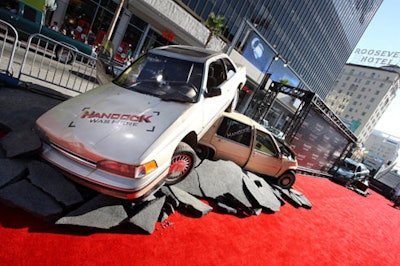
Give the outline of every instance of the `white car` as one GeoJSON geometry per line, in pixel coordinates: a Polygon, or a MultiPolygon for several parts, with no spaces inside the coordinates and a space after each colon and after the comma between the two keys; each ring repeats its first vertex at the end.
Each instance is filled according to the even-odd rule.
{"type": "Polygon", "coordinates": [[[70,99],[56,106],[41,116],[36,122],[38,131],[43,140],[42,157],[62,170],[75,181],[102,193],[121,198],[141,200],[152,194],[165,183],[172,184],[179,182],[191,171],[196,159],[195,152],[198,141],[207,131],[224,110],[234,110],[239,91],[246,82],[245,68],[236,66],[226,54],[188,46],[167,46],[151,50],[134,62],[112,82],[70,99]]]}

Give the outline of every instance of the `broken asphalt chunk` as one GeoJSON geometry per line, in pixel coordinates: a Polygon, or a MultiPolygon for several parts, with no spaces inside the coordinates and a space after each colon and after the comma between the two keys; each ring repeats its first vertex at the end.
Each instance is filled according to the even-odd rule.
{"type": "Polygon", "coordinates": [[[293,206],[296,208],[298,208],[302,206],[302,204],[301,202],[296,195],[291,192],[291,189],[286,189],[277,187],[281,193],[284,199],[288,202],[293,206]]]}
{"type": "Polygon", "coordinates": [[[197,171],[197,168],[194,168],[187,177],[175,185],[176,186],[189,193],[197,197],[204,197],[204,195],[200,187],[199,175],[197,171]]]}
{"type": "Polygon", "coordinates": [[[149,234],[153,233],[155,229],[155,225],[157,222],[160,216],[162,208],[165,202],[165,195],[152,201],[144,202],[145,206],[139,211],[135,214],[129,219],[129,222],[140,228],[149,234]]]}
{"type": "Polygon", "coordinates": [[[29,156],[37,154],[40,150],[42,144],[40,139],[38,135],[28,128],[24,128],[26,129],[22,129],[10,132],[2,138],[0,139],[0,143],[6,152],[6,157],[11,158],[17,157],[29,156]]]}
{"type": "Polygon", "coordinates": [[[0,200],[6,204],[20,208],[32,214],[45,220],[52,220],[57,216],[62,213],[63,209],[61,205],[57,203],[54,199],[33,185],[27,180],[24,179],[12,184],[5,187],[0,190],[0,200]]]}
{"type": "Polygon", "coordinates": [[[295,195],[299,202],[301,202],[301,205],[303,208],[310,209],[312,208],[312,204],[311,203],[306,196],[302,193],[294,189],[290,189],[291,193],[295,195]]]}
{"type": "Polygon", "coordinates": [[[252,206],[250,202],[244,192],[243,187],[243,179],[242,181],[243,170],[239,166],[234,163],[230,161],[226,161],[222,160],[216,161],[204,160],[202,164],[196,168],[199,175],[200,186],[206,198],[211,198],[215,199],[219,196],[229,193],[230,194],[247,207],[251,207],[252,206]]]}
{"type": "Polygon", "coordinates": [[[4,159],[0,159],[0,188],[9,183],[14,182],[19,180],[27,174],[27,169],[25,165],[25,164],[18,160],[4,159]]]}
{"type": "Polygon", "coordinates": [[[65,206],[70,206],[79,203],[83,201],[83,197],[78,191],[76,187],[72,182],[67,179],[59,172],[55,169],[49,165],[40,161],[32,160],[28,165],[29,174],[27,177],[32,183],[55,198],[59,202],[60,202],[65,206]]]}
{"type": "Polygon", "coordinates": [[[177,198],[180,202],[180,206],[182,207],[190,213],[195,217],[202,217],[214,209],[212,207],[204,203],[195,197],[175,186],[170,186],[170,188],[172,192],[177,198]]]}
{"type": "Polygon", "coordinates": [[[222,196],[220,196],[218,200],[217,198],[217,211],[224,214],[229,214],[236,215],[238,214],[238,210],[236,208],[229,206],[223,202],[225,201],[221,199],[224,197],[222,196]]]}
{"type": "Polygon", "coordinates": [[[99,195],[88,201],[82,205],[78,208],[70,212],[66,215],[56,221],[56,224],[71,225],[102,229],[109,229],[118,225],[128,218],[128,216],[122,204],[122,200],[112,197],[100,194],[99,195]]]}
{"type": "Polygon", "coordinates": [[[257,203],[258,206],[265,208],[271,211],[276,212],[280,210],[281,204],[280,200],[276,196],[273,191],[270,185],[266,181],[252,173],[248,172],[247,175],[243,175],[243,180],[245,188],[247,189],[251,196],[257,203]]]}
{"type": "Polygon", "coordinates": [[[250,216],[255,214],[255,212],[253,208],[251,207],[249,207],[244,204],[233,195],[230,193],[225,193],[222,198],[220,196],[219,200],[223,199],[223,203],[231,207],[234,207],[237,211],[238,214],[242,216],[250,216]]]}
{"type": "Polygon", "coordinates": [[[160,190],[166,197],[167,195],[166,201],[171,204],[171,205],[173,208],[177,208],[179,205],[179,201],[176,197],[172,192],[169,187],[170,186],[162,186],[160,190]]]}

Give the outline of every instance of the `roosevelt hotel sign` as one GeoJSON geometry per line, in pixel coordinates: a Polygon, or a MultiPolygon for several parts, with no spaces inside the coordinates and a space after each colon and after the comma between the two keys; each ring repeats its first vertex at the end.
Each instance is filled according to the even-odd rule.
{"type": "Polygon", "coordinates": [[[349,63],[368,66],[377,67],[392,65],[400,65],[400,52],[396,51],[392,51],[375,49],[370,49],[356,48],[349,59],[349,63]]]}

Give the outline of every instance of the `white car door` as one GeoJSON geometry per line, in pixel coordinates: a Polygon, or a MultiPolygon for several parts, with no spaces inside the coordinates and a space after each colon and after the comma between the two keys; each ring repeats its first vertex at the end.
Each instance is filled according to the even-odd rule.
{"type": "Polygon", "coordinates": [[[208,65],[207,74],[207,80],[205,86],[206,93],[211,93],[211,88],[216,87],[221,89],[221,95],[208,97],[206,95],[204,98],[204,114],[203,125],[208,128],[229,105],[232,101],[235,95],[238,84],[235,84],[234,73],[230,72],[228,77],[227,70],[223,60],[226,60],[221,58],[212,62],[208,65]]]}

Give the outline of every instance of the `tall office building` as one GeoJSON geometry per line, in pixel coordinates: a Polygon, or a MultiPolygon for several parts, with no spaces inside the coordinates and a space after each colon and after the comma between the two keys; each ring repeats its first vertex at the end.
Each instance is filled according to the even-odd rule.
{"type": "Polygon", "coordinates": [[[365,142],[370,135],[373,129],[395,96],[397,91],[400,87],[400,68],[397,66],[376,68],[372,67],[351,64],[347,64],[343,69],[335,84],[333,89],[326,98],[326,102],[330,109],[338,115],[349,127],[357,137],[361,143],[365,142]]]}
{"type": "Polygon", "coordinates": [[[228,40],[232,40],[238,30],[243,19],[250,21],[266,40],[280,55],[298,76],[300,80],[299,87],[309,89],[315,92],[324,99],[332,87],[343,66],[358,42],[372,18],[381,4],[383,0],[327,0],[323,1],[317,0],[306,1],[292,0],[227,0],[223,1],[207,0],[182,0],[182,2],[204,21],[211,12],[226,17],[226,27],[223,34],[228,40]]]}
{"type": "MultiPolygon", "coordinates": [[[[300,83],[295,86],[314,91],[322,98],[326,96],[343,66],[383,0],[311,0],[307,1],[293,0],[125,0],[112,37],[116,52],[116,60],[123,62],[129,48],[133,51],[134,58],[152,47],[173,43],[203,46],[209,33],[204,23],[211,12],[227,18],[222,34],[226,43],[230,45],[238,33],[241,23],[246,19],[260,35],[279,55],[296,75],[300,83]]],[[[75,38],[97,44],[101,42],[106,34],[121,0],[57,0],[58,9],[52,15],[51,21],[57,21],[61,26],[74,34],[75,38]]],[[[235,48],[240,48],[242,39],[235,43],[235,48]]]]}

